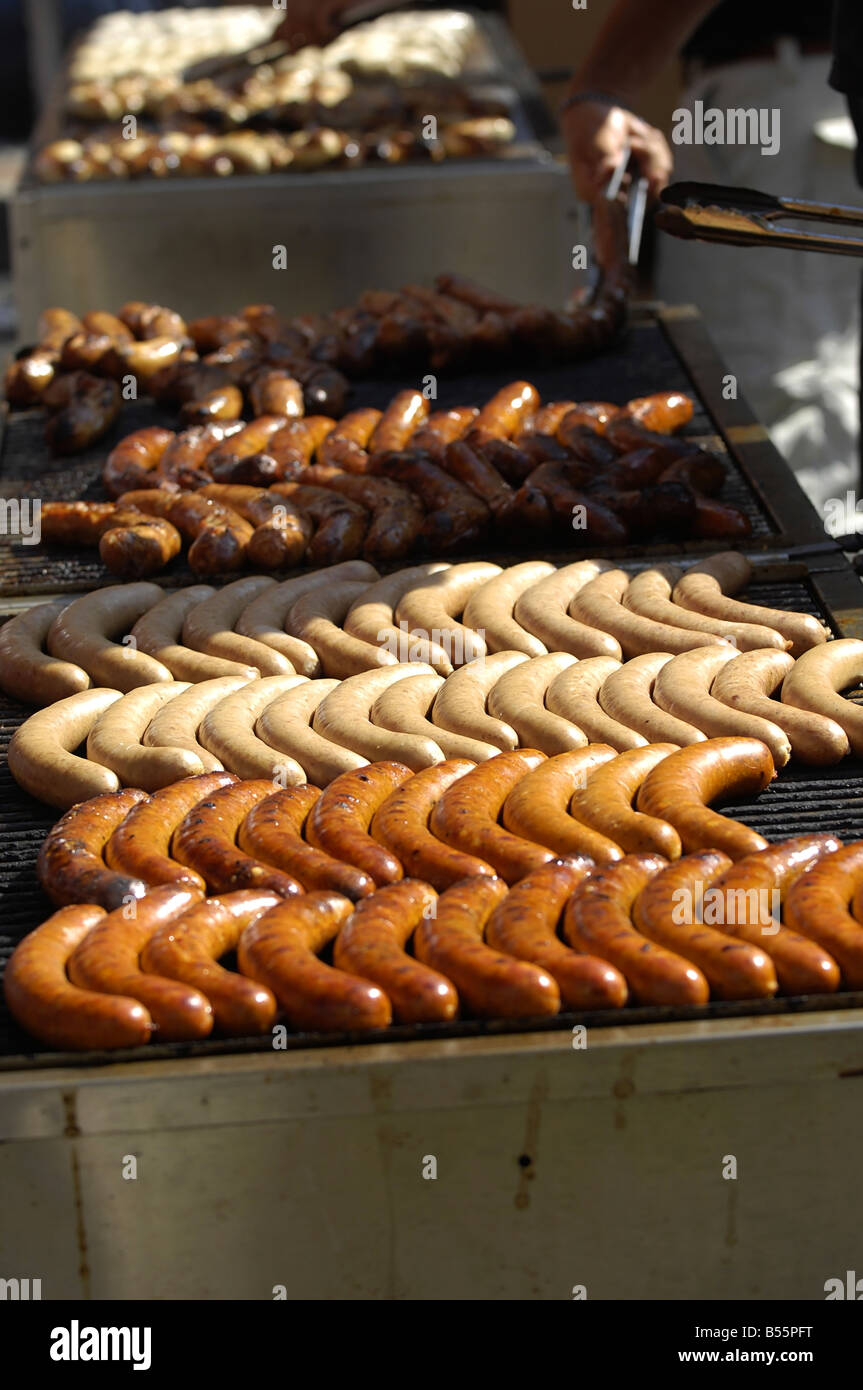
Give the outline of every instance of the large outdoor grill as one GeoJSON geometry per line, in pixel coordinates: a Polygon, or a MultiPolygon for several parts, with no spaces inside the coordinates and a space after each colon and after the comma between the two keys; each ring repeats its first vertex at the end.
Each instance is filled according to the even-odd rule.
{"type": "MultiPolygon", "coordinates": [[[[292,1298],[561,1298],[584,1284],[588,1298],[691,1298],[695,1277],[699,1298],[823,1298],[824,1279],[857,1265],[858,1150],[863,1141],[863,992],[710,1005],[685,1011],[640,1007],[515,1024],[470,1020],[352,1036],[289,1034],[283,1051],[262,1038],[154,1045],[128,1053],[57,1054],[38,1047],[0,1010],[0,1186],[17,1196],[0,1232],[0,1273],[43,1274],[43,1298],[270,1298],[278,1285],[292,1298]],[[788,1231],[781,1258],[764,1254],[765,1232],[788,1231]],[[722,1155],[738,1156],[741,1182],[720,1181],[722,1155]],[[120,1182],[121,1163],[128,1154],[138,1158],[138,1182],[120,1182]],[[438,1160],[438,1181],[421,1178],[428,1156],[438,1160]]],[[[693,311],[637,313],[623,342],[594,361],[535,372],[528,363],[439,381],[439,405],[483,399],[516,375],[531,378],[544,396],[621,400],[663,388],[687,389],[698,403],[690,431],[728,454],[725,499],[744,510],[754,530],[745,551],[759,568],[747,599],[822,616],[839,636],[863,637],[863,592],[858,579],[743,402],[722,399],[723,368],[693,311]]],[[[792,766],[755,802],[731,810],[772,841],[819,831],[863,839],[863,777],[858,762],[825,769],[792,766]]],[[[37,850],[55,815],[18,791],[4,766],[0,774],[0,970],[14,946],[49,910],[33,876],[37,850]]],[[[105,446],[80,459],[45,466],[36,417],[8,418],[0,478],[6,495],[97,497],[105,446]]],[[[7,546],[0,554],[0,614],[16,611],[36,593],[77,592],[110,580],[97,561],[7,546]]],[[[684,559],[718,546],[702,542],[620,553],[624,567],[639,568],[655,553],[684,559]]],[[[354,402],[381,406],[403,381],[357,383],[354,402]]],[[[0,736],[5,744],[24,712],[9,701],[0,704],[0,736]]],[[[155,418],[142,403],[122,421],[120,434],[155,418]]],[[[169,586],[189,578],[179,568],[162,577],[169,586]]],[[[564,564],[574,552],[547,557],[564,564]]]]}

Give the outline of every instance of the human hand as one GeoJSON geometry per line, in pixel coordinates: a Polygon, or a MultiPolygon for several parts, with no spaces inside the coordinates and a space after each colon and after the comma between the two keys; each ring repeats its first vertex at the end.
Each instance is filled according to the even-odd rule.
{"type": "Polygon", "coordinates": [[[671,150],[662,133],[625,108],[598,99],[578,102],[567,108],[561,116],[561,126],[566,145],[572,180],[578,196],[586,202],[593,203],[603,194],[610,178],[628,146],[643,176],[647,178],[651,196],[657,196],[669,181],[673,166],[671,150]]]}
{"type": "Polygon", "coordinates": [[[339,20],[342,13],[350,4],[352,0],[287,0],[286,14],[272,38],[287,41],[294,52],[308,45],[323,46],[337,36],[340,30],[339,20]]]}

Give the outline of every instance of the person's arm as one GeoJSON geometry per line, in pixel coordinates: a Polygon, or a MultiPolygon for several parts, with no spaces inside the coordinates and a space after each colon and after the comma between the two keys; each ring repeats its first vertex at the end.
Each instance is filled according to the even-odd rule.
{"type": "Polygon", "coordinates": [[[630,110],[645,87],[656,78],[671,57],[680,50],[704,18],[715,8],[719,0],[617,0],[586,57],[575,71],[568,93],[596,93],[594,98],[566,106],[560,119],[577,194],[591,203],[601,194],[620,158],[625,145],[629,145],[654,195],[668,182],[672,167],[671,151],[662,133],[641,119],[630,110]]]}

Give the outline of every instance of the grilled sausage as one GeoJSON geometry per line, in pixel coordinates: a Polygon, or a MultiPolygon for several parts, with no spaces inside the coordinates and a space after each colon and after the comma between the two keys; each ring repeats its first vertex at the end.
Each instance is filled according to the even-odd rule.
{"type": "Polygon", "coordinates": [[[444,760],[443,752],[435,741],[406,733],[395,734],[374,724],[370,717],[371,707],[383,691],[407,676],[431,673],[431,668],[419,662],[406,662],[365,671],[347,678],[318,705],[313,716],[313,727],[316,732],[372,761],[383,758],[394,758],[416,770],[444,760]]]}
{"type": "Polygon", "coordinates": [[[410,438],[409,445],[411,450],[426,454],[436,463],[440,463],[447,445],[461,439],[470,429],[479,413],[475,407],[456,407],[452,409],[431,413],[410,438]]]}
{"type": "Polygon", "coordinates": [[[721,849],[733,860],[766,848],[768,843],[760,835],[741,824],[711,810],[709,802],[756,794],[769,785],[776,775],[769,749],[758,740],[747,738],[718,738],[695,744],[668,755],[648,775],[638,792],[637,805],[639,812],[670,822],[678,832],[685,851],[692,852],[705,848],[721,849]]]}
{"type": "Polygon", "coordinates": [[[308,890],[334,890],[355,901],[373,892],[376,884],[366,873],[306,843],[301,836],[311,811],[321,794],[317,787],[304,784],[276,792],[252,808],[240,828],[238,843],[246,853],[286,872],[296,879],[308,890]]]}
{"type": "Polygon", "coordinates": [[[808,615],[795,614],[740,602],[725,596],[747,581],[752,568],[732,552],[727,552],[695,565],[675,585],[672,596],[674,603],[702,614],[723,620],[764,625],[777,631],[791,644],[791,652],[795,657],[827,640],[828,633],[818,620],[808,615]]]}
{"type": "Polygon", "coordinates": [[[97,378],[85,372],[75,372],[63,377],[54,379],[41,394],[41,401],[51,413],[45,424],[44,432],[45,440],[54,455],[63,456],[83,452],[105,435],[119,416],[122,403],[119,389],[116,382],[97,378]]]}
{"type": "Polygon", "coordinates": [[[429,549],[442,553],[465,545],[482,534],[490,518],[488,507],[470,490],[430,460],[409,451],[376,455],[369,461],[372,471],[402,484],[418,496],[426,512],[421,537],[429,549]]]}
{"type": "Polygon", "coordinates": [[[303,482],[323,487],[360,505],[369,512],[370,520],[362,551],[369,561],[377,562],[401,559],[410,553],[419,535],[425,514],[420,502],[408,488],[388,478],[358,476],[318,465],[309,467],[302,475],[303,482]]]}
{"type": "Polygon", "coordinates": [[[772,962],[764,951],[706,925],[698,903],[710,886],[730,865],[728,856],[719,851],[704,851],[684,857],[652,878],[635,901],[633,915],[636,926],[647,938],[689,960],[702,971],[716,997],[724,999],[768,998],[777,992],[778,982],[772,962]]]}
{"type": "Polygon", "coordinates": [[[276,784],[262,779],[239,782],[218,789],[192,807],[174,833],[171,846],[172,856],[204,878],[209,890],[217,893],[247,888],[273,892],[285,897],[302,892],[301,885],[290,875],[257,861],[237,847],[237,836],[242,822],[255,805],[278,789],[276,784]]]}
{"type": "Polygon", "coordinates": [[[195,683],[213,679],[234,677],[251,680],[258,676],[257,666],[250,666],[197,652],[182,645],[179,641],[186,617],[201,603],[214,595],[216,591],[208,585],[193,585],[165,596],[145,612],[134,625],[131,635],[135,640],[139,651],[147,653],[166,667],[174,678],[195,683]]]}
{"type": "Polygon", "coordinates": [[[513,522],[516,508],[516,493],[491,464],[465,441],[456,441],[446,446],[441,459],[441,464],[447,473],[458,480],[486,504],[498,525],[505,526],[513,522]]]}
{"type": "MultiPolygon", "coordinates": [[[[243,426],[238,422],[211,421],[182,430],[174,437],[162,454],[156,469],[154,485],[161,487],[174,483],[181,489],[194,489],[211,482],[211,477],[207,469],[207,460],[211,452],[226,439],[238,433],[243,426]]],[[[139,487],[143,484],[132,482],[131,487],[139,487]]]]}
{"type": "Polygon", "coordinates": [[[105,860],[112,870],[142,881],[151,888],[166,884],[185,885],[205,891],[205,883],[201,875],[171,857],[170,848],[174,832],[193,807],[217,790],[235,783],[237,779],[230,772],[205,774],[180,780],[156,792],[129,811],[121,825],[116,828],[105,846],[105,860]]]}
{"type": "Polygon", "coordinates": [[[386,1027],[392,1017],[389,999],[375,984],[324,964],[316,955],[334,937],[354,906],[338,894],[317,892],[270,910],[246,928],[239,941],[238,958],[242,972],[272,989],[292,1026],[319,1032],[346,1031],[365,1031],[386,1027]]]}
{"type": "Polygon", "coordinates": [[[681,428],[693,418],[693,402],[691,398],[678,392],[660,392],[652,395],[631,400],[622,408],[622,414],[642,425],[649,430],[663,434],[670,434],[681,428]]]}
{"type": "Polygon", "coordinates": [[[103,531],[99,541],[99,556],[111,574],[122,578],[141,579],[160,572],[181,551],[181,538],[177,529],[165,519],[145,516],[131,510],[118,509],[110,524],[103,531]]]}
{"type": "Polygon", "coordinates": [[[567,652],[577,657],[607,656],[619,660],[622,655],[620,645],[616,639],[575,620],[567,614],[569,606],[581,588],[608,567],[605,561],[586,560],[564,567],[529,588],[517,598],[514,609],[515,619],[544,643],[550,651],[567,652]]]}
{"type": "Polygon", "coordinates": [[[512,888],[491,914],[486,927],[486,942],[492,948],[530,962],[548,972],[557,983],[564,1007],[578,1010],[622,1007],[626,1002],[628,989],[625,979],[615,967],[595,956],[579,954],[559,941],[556,930],[566,903],[591,867],[588,860],[577,864],[550,863],[512,888]]]}
{"type": "Polygon", "coordinates": [[[400,451],[407,446],[412,434],[429,415],[429,401],[421,392],[409,390],[400,392],[394,397],[375,426],[368,440],[368,454],[400,451]]]}
{"type": "Polygon", "coordinates": [[[51,829],[40,847],[36,870],[41,887],[56,906],[78,903],[95,903],[110,911],[146,893],[146,886],[141,880],[109,869],[102,856],[106,843],[134,806],[146,800],[145,793],[134,789],[94,797],[73,807],[51,829]]]}
{"type": "Polygon", "coordinates": [[[237,512],[195,492],[170,492],[162,489],[125,493],[121,499],[124,505],[133,506],[147,513],[165,517],[191,542],[187,558],[191,568],[200,575],[222,575],[238,568],[243,564],[247,546],[254,529],[237,512]]]}
{"type": "Polygon", "coordinates": [[[502,818],[505,828],[525,839],[546,845],[558,855],[590,858],[601,864],[613,862],[623,857],[623,851],[613,839],[568,814],[568,807],[573,797],[586,786],[591,775],[601,765],[616,761],[614,750],[606,745],[594,744],[588,747],[550,757],[525,775],[509,792],[503,804],[502,818]]]}
{"type": "Polygon", "coordinates": [[[491,866],[475,856],[469,855],[444,843],[429,831],[430,815],[441,796],[452,784],[472,769],[474,764],[466,760],[452,759],[418,773],[400,786],[385,800],[374,816],[371,826],[372,837],[393,853],[411,875],[426,880],[439,891],[466,877],[495,874],[491,866]]]}
{"type": "Polygon", "coordinates": [[[491,433],[503,438],[510,438],[519,431],[525,419],[536,412],[540,404],[539,394],[529,382],[516,381],[500,389],[481,409],[474,426],[478,430],[487,430],[491,433]]]}
{"type": "Polygon", "coordinates": [[[43,647],[54,621],[70,603],[68,597],[28,608],[0,626],[0,688],[8,695],[24,703],[44,706],[87,689],[91,683],[88,673],[80,666],[46,654],[43,647]]]}
{"type": "Polygon", "coordinates": [[[612,719],[637,733],[649,743],[666,743],[681,746],[704,741],[705,735],[701,730],[667,712],[653,701],[653,692],[657,676],[672,659],[671,653],[660,652],[634,657],[606,676],[598,690],[599,705],[612,719]]]}
{"type": "Polygon", "coordinates": [[[657,675],[653,693],[656,703],[670,714],[694,724],[709,736],[721,737],[739,735],[745,738],[756,738],[767,744],[776,767],[784,766],[790,758],[791,745],[783,729],[772,720],[738,710],[717,699],[710,693],[713,682],[726,664],[736,659],[735,648],[717,646],[678,655],[665,665],[657,675]]]}
{"type": "Polygon", "coordinates": [[[16,729],[9,744],[7,758],[9,769],[19,786],[36,798],[64,810],[79,802],[100,794],[118,791],[120,783],[114,772],[72,752],[84,741],[97,719],[112,703],[120,698],[120,692],[112,689],[93,688],[67,697],[32,715],[16,729]]]}
{"type": "Polygon", "coordinates": [[[213,1028],[213,1012],[208,1000],[197,990],[143,971],[139,963],[140,952],[156,929],[178,916],[199,898],[198,891],[189,888],[161,887],[134,903],[134,912],[124,907],[110,913],[95,925],[70,956],[67,967],[70,980],[80,988],[136,999],[145,1006],[160,1037],[165,1040],[190,1040],[207,1036],[213,1028]]]}
{"type": "Polygon", "coordinates": [[[446,890],[437,902],[435,916],[422,920],[415,933],[414,948],[417,958],[452,981],[462,1002],[476,1015],[508,1018],[535,1017],[557,1013],[560,1007],[560,991],[551,976],[532,964],[501,953],[483,944],[483,932],[490,915],[506,895],[506,887],[500,878],[480,876],[462,880],[446,890]]]}
{"type": "Polygon", "coordinates": [[[150,426],[133,432],[123,438],[108,455],[102,474],[103,486],[110,497],[116,498],[122,494],[136,489],[156,487],[162,485],[156,473],[168,447],[175,438],[173,431],[158,426],[150,426]]]}
{"type": "Polygon", "coordinates": [[[628,853],[657,854],[672,860],[681,857],[681,842],[678,833],[667,821],[632,809],[637,792],[651,771],[677,749],[673,744],[658,744],[630,750],[590,772],[583,788],[576,790],[571,800],[569,810],[571,816],[619,845],[628,853]]]}
{"type": "Polygon", "coordinates": [[[344,470],[353,474],[365,474],[368,470],[368,456],[367,447],[374,431],[383,416],[380,410],[364,408],[349,413],[331,430],[318,446],[317,455],[319,462],[324,465],[344,470]]]}
{"type": "Polygon", "coordinates": [[[451,983],[440,974],[414,960],[406,951],[407,942],[415,930],[435,909],[437,894],[426,882],[408,879],[382,888],[359,903],[342,927],[335,942],[333,960],[338,968],[370,980],[379,986],[390,1000],[396,1020],[407,1023],[446,1021],[454,1017],[458,1007],[458,997],[451,983]]]}
{"type": "MultiPolygon", "coordinates": [[[[826,764],[839,762],[850,750],[848,736],[838,722],[820,714],[769,698],[788,678],[795,665],[794,660],[788,653],[767,648],[745,652],[721,668],[715,677],[710,692],[712,699],[718,700],[732,709],[770,722],[781,729],[789,742],[793,756],[805,763],[826,764]]],[[[821,647],[812,650],[820,653],[821,647]]]]}
{"type": "Polygon", "coordinates": [[[624,976],[636,1003],[685,1007],[706,1003],[709,997],[709,986],[701,971],[681,956],[648,940],[633,926],[631,914],[634,903],[653,877],[665,867],[665,861],[657,856],[628,856],[617,863],[590,874],[575,890],[564,911],[563,936],[575,949],[596,955],[614,965],[624,976]]]}
{"type": "Polygon", "coordinates": [[[148,1011],[136,999],[82,989],[69,982],[65,971],[68,960],[89,933],[106,916],[101,908],[89,905],[62,908],[18,944],[4,972],[4,994],[7,1006],[18,1023],[42,1042],[57,1049],[84,1050],[140,1046],[149,1040],[153,1025],[148,1011]]]}
{"type": "Polygon", "coordinates": [[[447,731],[494,745],[499,749],[510,750],[518,747],[519,736],[515,728],[485,711],[492,687],[508,672],[526,663],[528,659],[522,652],[498,652],[468,663],[447,678],[437,695],[432,710],[432,722],[447,731]]]}
{"type": "Polygon", "coordinates": [[[199,728],[200,742],[231,771],[244,778],[278,778],[282,785],[299,783],[305,780],[303,769],[292,759],[270,748],[255,732],[256,722],[269,703],[296,686],[305,684],[305,677],[293,675],[265,677],[225,697],[206,714],[199,728]]]}
{"type": "Polygon", "coordinates": [[[432,832],[449,845],[488,863],[509,883],[514,883],[553,858],[552,852],[541,845],[529,841],[501,827],[497,821],[506,798],[518,781],[544,760],[544,755],[534,750],[519,750],[503,753],[481,764],[451,785],[440,798],[431,814],[429,825],[432,832]]]}
{"type": "Polygon", "coordinates": [[[95,681],[120,691],[128,691],[138,686],[171,680],[171,673],[161,663],[132,646],[120,645],[113,639],[129,631],[136,621],[164,595],[156,584],[141,582],[102,588],[73,601],[54,620],[46,639],[49,653],[84,667],[95,681]]]}
{"type": "Polygon", "coordinates": [[[839,969],[832,957],[815,943],[779,924],[780,907],[792,885],[817,862],[841,849],[841,842],[827,834],[792,839],[745,857],[729,867],[712,883],[709,898],[705,894],[704,919],[712,925],[715,919],[723,933],[742,939],[767,951],[773,963],[781,990],[787,994],[798,995],[836,991],[840,982],[839,969]]]}
{"type": "Polygon", "coordinates": [[[395,857],[372,838],[369,827],[376,813],[391,794],[411,776],[409,768],[397,762],[379,762],[356,771],[344,773],[333,781],[316,802],[306,823],[306,837],[311,845],[363,871],[379,885],[397,881],[403,877],[402,866],[395,857]]]}
{"type": "Polygon", "coordinates": [[[332,565],[358,558],[361,554],[369,522],[369,512],[349,499],[326,489],[295,482],[275,483],[273,491],[291,501],[315,523],[315,532],[308,546],[307,561],[312,566],[332,565]]]}
{"type": "Polygon", "coordinates": [[[863,927],[851,914],[848,907],[856,897],[863,882],[863,843],[855,842],[834,853],[830,854],[798,879],[791,887],[785,905],[784,920],[786,928],[810,939],[833,957],[841,970],[844,986],[849,989],[860,989],[863,985],[863,927]]]}
{"type": "Polygon", "coordinates": [[[820,715],[834,721],[843,729],[853,753],[859,757],[863,751],[863,710],[838,692],[860,682],[863,677],[863,643],[854,639],[839,639],[814,648],[803,653],[783,681],[781,692],[782,705],[820,715]]]}
{"type": "Polygon", "coordinates": [[[141,967],[145,972],[182,983],[202,993],[211,1003],[216,1027],[227,1036],[244,1036],[266,1033],[271,1029],[277,1014],[276,1000],[269,989],[219,965],[219,958],[236,949],[241,933],[252,921],[282,901],[275,893],[246,890],[192,905],[177,918],[159,927],[145,944],[141,956],[141,967]]]}

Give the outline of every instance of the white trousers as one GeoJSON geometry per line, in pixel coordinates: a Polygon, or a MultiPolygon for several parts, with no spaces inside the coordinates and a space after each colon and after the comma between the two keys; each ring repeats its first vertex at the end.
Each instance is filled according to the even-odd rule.
{"type": "MultiPolygon", "coordinates": [[[[795,251],[731,247],[680,241],[660,233],[658,239],[657,293],[667,303],[695,303],[739,387],[823,517],[827,500],[855,487],[859,478],[858,431],[858,356],[860,261],[852,258],[795,251]]],[[[759,146],[713,145],[674,146],[675,178],[741,186],[775,194],[861,206],[863,193],[855,180],[852,151],[827,143],[815,133],[816,121],[848,115],[845,100],[828,86],[829,56],[802,56],[792,45],[772,62],[745,62],[704,72],[687,90],[680,104],[691,109],[696,99],[719,109],[762,107],[780,110],[780,149],[774,156],[762,154],[759,146]]]]}

